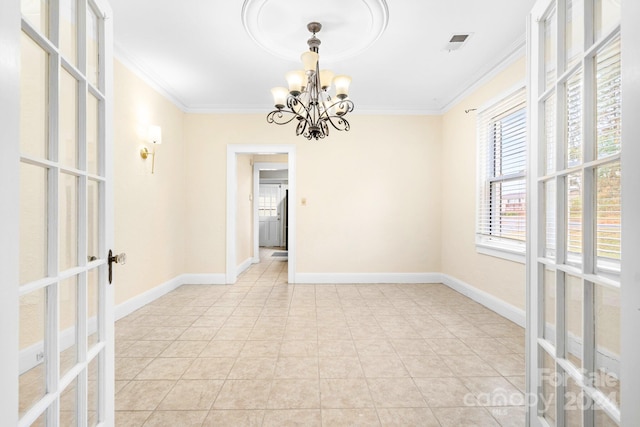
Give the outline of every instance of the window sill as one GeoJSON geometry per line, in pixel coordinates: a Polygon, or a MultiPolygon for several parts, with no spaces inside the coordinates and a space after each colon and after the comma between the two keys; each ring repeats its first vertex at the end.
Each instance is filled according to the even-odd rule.
{"type": "Polygon", "coordinates": [[[492,244],[486,243],[476,242],[476,251],[481,254],[495,257],[504,259],[510,261],[519,263],[524,264],[526,263],[526,253],[522,250],[501,245],[492,244]]]}

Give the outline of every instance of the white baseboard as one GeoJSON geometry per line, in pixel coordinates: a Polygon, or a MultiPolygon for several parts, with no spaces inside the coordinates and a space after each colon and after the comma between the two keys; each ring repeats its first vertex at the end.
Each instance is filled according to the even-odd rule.
{"type": "Polygon", "coordinates": [[[237,266],[237,269],[236,276],[238,276],[246,270],[254,263],[254,259],[253,257],[249,257],[237,266]]]}
{"type": "Polygon", "coordinates": [[[226,278],[225,274],[183,274],[179,276],[180,282],[180,286],[185,284],[204,285],[222,285],[226,284],[226,278]]]}
{"type": "Polygon", "coordinates": [[[295,282],[303,284],[371,284],[394,283],[441,283],[441,273],[295,273],[295,282]]]}
{"type": "Polygon", "coordinates": [[[492,295],[456,278],[445,274],[441,274],[442,283],[479,303],[524,328],[526,323],[526,315],[525,311],[510,304],[492,295]]]}

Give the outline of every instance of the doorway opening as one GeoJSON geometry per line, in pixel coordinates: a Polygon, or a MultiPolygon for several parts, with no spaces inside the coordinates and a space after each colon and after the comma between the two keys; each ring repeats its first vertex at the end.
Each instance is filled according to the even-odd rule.
{"type": "Polygon", "coordinates": [[[262,228],[271,227],[270,236],[272,240],[262,243],[275,243],[278,250],[273,252],[285,252],[288,263],[287,279],[289,283],[295,283],[296,237],[295,228],[296,221],[295,208],[295,145],[228,145],[227,150],[227,209],[226,284],[235,284],[239,273],[248,267],[244,259],[238,259],[238,251],[243,250],[239,247],[238,236],[239,227],[247,227],[246,222],[238,224],[239,210],[238,200],[242,201],[244,195],[239,195],[238,190],[239,175],[238,159],[252,156],[253,176],[253,191],[249,197],[253,200],[252,225],[253,242],[252,249],[252,263],[260,263],[260,217],[264,218],[262,228]],[[269,202],[265,199],[260,203],[260,171],[273,171],[270,178],[265,174],[264,183],[278,186],[264,187],[264,191],[269,193],[269,202]]]}

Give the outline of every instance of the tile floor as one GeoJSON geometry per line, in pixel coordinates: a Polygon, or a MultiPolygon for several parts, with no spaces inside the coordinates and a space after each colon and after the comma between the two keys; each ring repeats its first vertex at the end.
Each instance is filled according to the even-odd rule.
{"type": "Polygon", "coordinates": [[[266,249],[260,256],[264,261],[249,268],[233,286],[184,285],[116,323],[116,426],[358,426],[524,426],[524,329],[441,284],[323,285],[287,285],[287,262],[272,256],[266,249]]]}

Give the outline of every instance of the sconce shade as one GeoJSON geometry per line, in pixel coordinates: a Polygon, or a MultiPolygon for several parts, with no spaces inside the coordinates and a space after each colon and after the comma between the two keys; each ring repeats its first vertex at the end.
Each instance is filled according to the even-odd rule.
{"type": "Polygon", "coordinates": [[[161,144],[162,142],[162,134],[161,127],[159,126],[151,125],[153,126],[149,126],[149,142],[153,143],[154,144],[161,144]]]}

